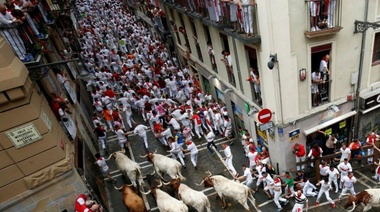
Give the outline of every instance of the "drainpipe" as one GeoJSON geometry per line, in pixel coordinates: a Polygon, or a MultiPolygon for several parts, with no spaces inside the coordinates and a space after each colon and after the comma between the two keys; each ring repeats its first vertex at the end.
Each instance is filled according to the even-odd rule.
{"type": "MultiPolygon", "coordinates": [[[[357,113],[354,118],[353,138],[358,138],[359,126],[359,101],[360,101],[359,97],[361,86],[362,75],[363,69],[363,64],[365,47],[366,35],[366,30],[364,30],[362,34],[361,48],[359,66],[358,79],[356,91],[355,95],[355,99],[354,108],[357,112],[357,113]]],[[[366,0],[365,7],[365,22],[368,22],[368,10],[369,0],[366,0]]]]}

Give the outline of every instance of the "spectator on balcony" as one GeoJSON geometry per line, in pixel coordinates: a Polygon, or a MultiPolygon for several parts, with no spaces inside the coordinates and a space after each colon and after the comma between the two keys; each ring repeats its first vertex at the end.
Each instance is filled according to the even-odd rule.
{"type": "Polygon", "coordinates": [[[312,88],[311,86],[312,92],[312,103],[313,107],[315,107],[319,105],[319,100],[318,102],[319,94],[319,85],[324,81],[321,78],[321,74],[319,70],[318,69],[314,71],[311,76],[312,82],[312,88]]]}
{"type": "Polygon", "coordinates": [[[218,11],[219,7],[218,0],[206,0],[207,10],[208,8],[209,17],[210,21],[214,21],[218,23],[219,23],[219,13],[218,11]]]}
{"type": "MultiPolygon", "coordinates": [[[[22,10],[26,13],[23,14],[27,17],[25,17],[33,33],[39,38],[43,38],[46,36],[42,33],[40,33],[36,25],[36,24],[29,14],[25,11],[30,7],[32,7],[33,6],[29,4],[25,4],[25,7],[23,6],[24,4],[23,0],[16,0],[18,1],[14,1],[13,4],[16,10],[22,10]]],[[[6,2],[13,3],[11,2],[13,1],[9,0],[6,2]]],[[[9,7],[8,9],[10,9],[9,7]]]]}
{"type": "Polygon", "coordinates": [[[242,11],[242,19],[244,30],[248,37],[249,36],[253,36],[254,31],[253,30],[253,10],[254,0],[237,0],[239,1],[238,3],[239,7],[242,11]]]}
{"type": "Polygon", "coordinates": [[[318,19],[320,11],[320,1],[318,0],[312,0],[309,2],[310,6],[310,21],[311,31],[318,31],[321,29],[318,26],[318,19]]]}
{"type": "Polygon", "coordinates": [[[260,79],[259,74],[257,70],[251,67],[249,68],[250,72],[249,75],[251,76],[246,80],[249,81],[254,85],[255,96],[258,103],[261,104],[261,94],[260,83],[260,79]]]}
{"type": "Polygon", "coordinates": [[[334,17],[336,2],[336,0],[326,0],[325,3],[325,11],[324,11],[327,16],[327,27],[330,28],[334,28],[335,26],[334,21],[335,23],[334,17]]]}

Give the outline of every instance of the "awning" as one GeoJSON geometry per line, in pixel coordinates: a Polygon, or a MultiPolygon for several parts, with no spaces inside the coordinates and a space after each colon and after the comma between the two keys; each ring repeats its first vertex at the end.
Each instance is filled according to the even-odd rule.
{"type": "Polygon", "coordinates": [[[350,111],[352,112],[347,113],[333,119],[316,126],[311,128],[304,131],[304,135],[308,136],[309,135],[319,130],[334,124],[354,115],[358,112],[355,111],[350,111]]]}

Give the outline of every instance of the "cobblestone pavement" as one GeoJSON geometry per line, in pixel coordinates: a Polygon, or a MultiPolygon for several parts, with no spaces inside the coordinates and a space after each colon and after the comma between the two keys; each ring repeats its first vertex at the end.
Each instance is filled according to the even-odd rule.
{"type": "MultiPolygon", "coordinates": [[[[196,190],[202,190],[209,198],[211,205],[211,210],[217,212],[227,212],[244,211],[244,209],[239,203],[228,200],[230,206],[226,209],[222,209],[220,200],[216,198],[216,194],[213,188],[205,188],[194,183],[200,183],[207,170],[214,174],[221,174],[231,179],[231,175],[227,170],[222,160],[223,153],[219,153],[213,156],[208,151],[206,147],[206,142],[204,138],[200,139],[194,137],[194,141],[199,150],[198,165],[197,171],[193,167],[187,154],[185,161],[188,169],[182,169],[182,173],[186,178],[185,184],[196,190]]],[[[153,167],[151,163],[140,157],[140,155],[145,155],[145,151],[143,147],[143,141],[137,136],[130,136],[131,146],[131,151],[134,159],[141,167],[144,175],[149,174],[153,172],[153,167]]],[[[358,181],[355,186],[356,192],[377,186],[376,182],[371,177],[373,174],[369,166],[361,167],[355,163],[353,165],[356,177],[358,181]]],[[[320,205],[316,207],[314,205],[316,197],[308,197],[310,207],[307,211],[311,212],[344,211],[343,205],[346,199],[343,199],[341,203],[336,203],[336,208],[333,210],[323,195],[320,205]]],[[[110,202],[111,211],[119,212],[120,211],[127,211],[122,202],[122,194],[114,189],[111,182],[106,184],[110,202]]],[[[240,141],[234,140],[234,144],[230,147],[234,156],[233,163],[237,171],[242,175],[241,165],[249,163],[247,159],[243,154],[243,150],[240,141]]],[[[276,207],[273,200],[269,200],[262,190],[254,195],[255,198],[260,207],[261,211],[266,212],[276,211],[276,207]]],[[[148,134],[149,150],[157,150],[157,153],[168,155],[165,148],[155,140],[151,130],[148,134]]],[[[115,185],[120,186],[125,183],[120,172],[117,169],[114,161],[110,161],[109,164],[112,176],[117,180],[115,185]]],[[[113,152],[119,150],[116,137],[110,134],[109,139],[108,150],[101,153],[106,157],[113,152]]],[[[154,199],[148,194],[147,199],[151,211],[158,211],[154,199]]],[[[221,144],[230,142],[225,138],[217,137],[215,142],[219,150],[221,150],[221,144]]],[[[291,211],[295,202],[291,198],[289,204],[283,207],[283,211],[291,211]]],[[[330,191],[330,195],[333,200],[337,199],[339,194],[330,191]]],[[[361,211],[363,208],[359,205],[355,211],[361,211]]],[[[379,211],[380,208],[376,208],[369,211],[379,211]]],[[[126,153],[131,158],[130,151],[126,153]]],[[[251,205],[250,203],[251,211],[255,211],[251,205]]],[[[144,189],[149,190],[146,186],[144,189]]]]}

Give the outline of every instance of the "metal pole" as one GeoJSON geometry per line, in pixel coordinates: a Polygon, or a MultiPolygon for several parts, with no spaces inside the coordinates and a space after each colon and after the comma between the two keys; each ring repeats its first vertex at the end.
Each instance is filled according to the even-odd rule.
{"type": "Polygon", "coordinates": [[[64,63],[70,62],[79,61],[79,58],[75,58],[73,59],[67,60],[54,62],[45,64],[42,64],[34,66],[27,66],[28,69],[39,68],[49,66],[57,65],[62,64],[66,64],[64,63]]]}

